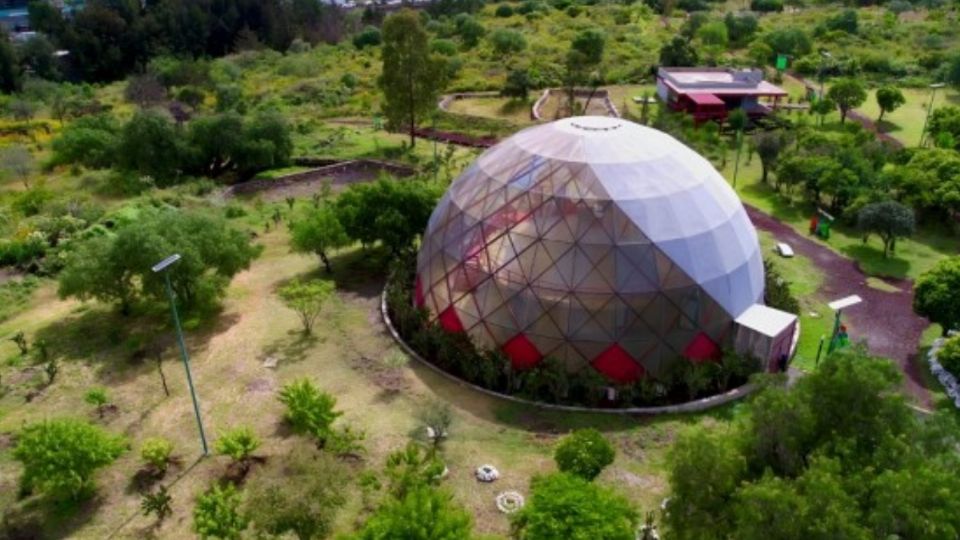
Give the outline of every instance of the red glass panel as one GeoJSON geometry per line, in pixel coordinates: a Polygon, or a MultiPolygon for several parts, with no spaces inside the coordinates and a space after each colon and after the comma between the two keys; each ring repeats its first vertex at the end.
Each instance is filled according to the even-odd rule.
{"type": "Polygon", "coordinates": [[[533,367],[544,358],[537,348],[523,333],[516,335],[505,343],[502,348],[503,352],[511,359],[512,364],[515,369],[522,370],[528,369],[533,367]]]}
{"type": "Polygon", "coordinates": [[[618,344],[613,344],[597,356],[592,363],[593,367],[598,371],[613,381],[620,383],[627,383],[635,381],[644,376],[644,368],[639,364],[618,344]]]}

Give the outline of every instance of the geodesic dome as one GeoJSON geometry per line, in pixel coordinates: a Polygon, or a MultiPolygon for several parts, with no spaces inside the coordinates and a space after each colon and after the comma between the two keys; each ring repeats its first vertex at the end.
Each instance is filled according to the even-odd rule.
{"type": "Polygon", "coordinates": [[[431,216],[418,257],[415,302],[449,332],[467,332],[478,346],[502,349],[517,369],[531,368],[548,356],[562,361],[570,372],[593,368],[617,383],[663,374],[673,362],[716,358],[731,333],[734,318],[763,297],[764,278],[761,254],[756,233],[734,191],[706,159],[665,133],[620,119],[603,117],[575,117],[525,129],[483,153],[448,189],[431,216]]]}

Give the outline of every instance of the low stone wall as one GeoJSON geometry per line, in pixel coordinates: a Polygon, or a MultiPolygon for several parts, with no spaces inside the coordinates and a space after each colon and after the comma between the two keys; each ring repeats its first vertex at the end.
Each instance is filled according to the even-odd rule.
{"type": "Polygon", "coordinates": [[[389,315],[387,303],[387,290],[385,285],[381,295],[380,306],[381,315],[384,323],[395,342],[410,356],[433,371],[462,387],[499,399],[551,411],[627,415],[655,415],[702,412],[746,397],[757,388],[749,383],[724,393],[681,404],[651,407],[614,408],[608,409],[552,404],[529,400],[493,391],[461,379],[441,369],[422,357],[405,342],[394,327],[389,315]]]}
{"type": "Polygon", "coordinates": [[[255,179],[230,186],[224,192],[224,196],[228,198],[233,196],[250,194],[272,189],[281,188],[302,182],[311,181],[321,178],[334,177],[361,172],[377,172],[384,171],[399,177],[406,177],[414,174],[414,169],[405,165],[383,161],[367,159],[351,160],[346,161],[315,158],[303,158],[293,161],[299,166],[316,166],[316,168],[298,173],[294,173],[273,179],[255,179]]]}
{"type": "MultiPolygon", "coordinates": [[[[461,92],[445,95],[442,98],[438,104],[438,107],[442,110],[449,111],[449,106],[455,101],[464,99],[498,97],[500,96],[499,92],[493,91],[479,91],[477,92],[461,92]]],[[[470,115],[462,115],[466,117],[470,115]]]]}
{"type": "MultiPolygon", "coordinates": [[[[600,99],[604,106],[610,116],[620,118],[620,113],[609,97],[609,92],[605,89],[599,89],[595,90],[589,89],[575,89],[574,92],[575,97],[588,98],[592,95],[593,99],[600,99]]],[[[541,111],[543,105],[550,98],[553,93],[565,94],[565,90],[561,89],[549,89],[544,90],[540,97],[536,100],[531,109],[531,118],[538,121],[543,119],[541,111]]]]}

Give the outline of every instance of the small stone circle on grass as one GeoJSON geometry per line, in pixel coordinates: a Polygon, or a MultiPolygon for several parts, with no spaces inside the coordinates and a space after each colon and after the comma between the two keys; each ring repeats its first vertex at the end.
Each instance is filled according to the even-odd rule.
{"type": "Polygon", "coordinates": [[[481,482],[488,483],[492,482],[498,479],[500,475],[498,470],[491,465],[483,465],[478,467],[475,473],[477,480],[481,482]]]}
{"type": "Polygon", "coordinates": [[[521,509],[525,503],[524,497],[519,493],[515,491],[505,491],[496,496],[496,505],[499,511],[506,514],[511,514],[521,509]]]}

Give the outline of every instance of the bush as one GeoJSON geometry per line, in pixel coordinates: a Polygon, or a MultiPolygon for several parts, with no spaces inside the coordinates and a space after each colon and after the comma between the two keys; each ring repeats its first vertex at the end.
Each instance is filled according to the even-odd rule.
{"type": "Polygon", "coordinates": [[[93,476],[96,470],[112,463],[127,448],[123,438],[110,435],[101,429],[87,422],[69,419],[43,421],[26,426],[21,432],[12,456],[24,466],[20,484],[28,490],[37,489],[58,498],[78,499],[91,493],[94,487],[93,476]]]}
{"type": "Polygon", "coordinates": [[[518,512],[512,516],[512,527],[515,538],[528,539],[583,539],[632,540],[636,538],[636,530],[639,523],[639,516],[624,497],[610,490],[573,475],[558,473],[543,477],[535,477],[531,482],[531,493],[528,503],[518,512]]]}
{"type": "Polygon", "coordinates": [[[291,454],[274,460],[247,483],[244,505],[244,515],[249,517],[257,530],[273,535],[282,535],[291,531],[300,539],[326,538],[330,533],[339,510],[345,503],[345,487],[349,484],[351,473],[339,460],[327,454],[317,454],[311,451],[296,450],[291,454]]]}
{"type": "Polygon", "coordinates": [[[297,433],[309,435],[315,438],[318,446],[322,448],[330,435],[332,423],[343,413],[335,410],[336,400],[333,396],[320,390],[308,379],[304,378],[287,384],[280,391],[279,400],[286,406],[285,419],[297,433]]]}
{"type": "Polygon", "coordinates": [[[193,512],[193,530],[202,538],[216,538],[232,540],[239,539],[241,534],[246,528],[248,524],[248,519],[240,513],[241,495],[231,483],[223,486],[213,486],[197,498],[197,502],[193,512]]]}
{"type": "Polygon", "coordinates": [[[513,16],[514,11],[511,5],[507,4],[500,4],[495,11],[495,15],[498,17],[505,18],[513,16]]]}
{"type": "Polygon", "coordinates": [[[948,371],[960,379],[960,336],[954,336],[947,340],[937,354],[937,361],[948,371]]]}
{"type": "Polygon", "coordinates": [[[752,11],[763,12],[777,12],[782,11],[784,6],[782,0],[751,0],[750,6],[752,11]]]}
{"type": "Polygon", "coordinates": [[[472,538],[472,515],[454,502],[450,494],[430,487],[419,487],[400,499],[389,499],[370,517],[356,536],[357,540],[427,539],[434,540],[459,540],[472,538]]]}
{"type": "Polygon", "coordinates": [[[379,46],[382,42],[382,38],[380,30],[378,28],[371,26],[367,26],[364,30],[354,36],[352,41],[354,46],[358,49],[362,49],[368,46],[379,46]]]}
{"type": "Polygon", "coordinates": [[[140,454],[143,461],[159,475],[163,475],[166,471],[172,459],[173,445],[169,440],[159,437],[146,439],[142,444],[140,454]]]}
{"type": "Polygon", "coordinates": [[[792,293],[790,289],[790,284],[786,279],[782,277],[777,267],[769,261],[765,259],[764,264],[765,281],[764,300],[767,305],[776,309],[799,315],[800,311],[800,306],[799,302],[792,293]]]}
{"type": "Polygon", "coordinates": [[[261,443],[251,429],[247,427],[241,427],[222,433],[216,442],[215,447],[218,454],[228,456],[245,471],[249,468],[249,462],[253,453],[259,447],[261,443]]]}
{"type": "Polygon", "coordinates": [[[613,462],[615,457],[615,449],[601,433],[594,429],[581,429],[574,432],[561,440],[555,449],[554,458],[560,471],[573,474],[587,480],[592,480],[600,474],[602,470],[613,462]]]}

